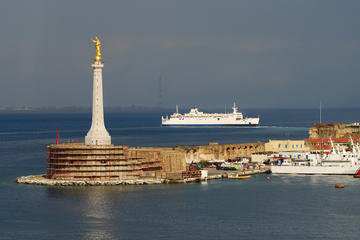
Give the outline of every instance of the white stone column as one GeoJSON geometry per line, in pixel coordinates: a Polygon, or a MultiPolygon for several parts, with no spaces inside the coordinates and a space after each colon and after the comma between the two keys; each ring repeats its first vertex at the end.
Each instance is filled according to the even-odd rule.
{"type": "Polygon", "coordinates": [[[111,144],[111,137],[105,127],[104,121],[103,104],[103,98],[102,75],[102,69],[104,65],[100,62],[95,62],[92,64],[93,72],[93,94],[92,117],[92,122],[91,127],[85,138],[85,145],[107,145],[111,144]]]}

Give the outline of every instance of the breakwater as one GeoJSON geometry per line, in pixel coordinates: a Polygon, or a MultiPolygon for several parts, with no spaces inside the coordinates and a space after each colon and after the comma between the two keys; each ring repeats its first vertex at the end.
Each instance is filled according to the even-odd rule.
{"type": "Polygon", "coordinates": [[[227,178],[231,175],[235,174],[239,176],[261,174],[269,172],[269,170],[266,166],[266,168],[259,170],[256,169],[239,171],[228,171],[212,169],[206,169],[210,173],[205,177],[186,178],[178,179],[158,179],[154,178],[150,179],[112,180],[99,180],[95,181],[73,180],[66,180],[50,179],[45,176],[47,175],[34,175],[18,177],[16,180],[17,183],[22,184],[47,185],[45,186],[105,186],[128,185],[135,185],[158,184],[185,183],[197,182],[227,178]]]}
{"type": "Polygon", "coordinates": [[[249,157],[252,153],[259,152],[264,150],[264,143],[225,144],[211,143],[205,146],[182,146],[170,148],[166,147],[134,147],[109,145],[89,146],[83,143],[64,143],[62,144],[53,144],[47,146],[47,157],[46,175],[42,175],[23,177],[17,179],[18,183],[46,185],[60,185],[64,186],[73,185],[104,185],[149,184],[179,182],[189,182],[217,178],[213,176],[188,175],[186,165],[193,162],[230,159],[245,157],[249,157]]]}

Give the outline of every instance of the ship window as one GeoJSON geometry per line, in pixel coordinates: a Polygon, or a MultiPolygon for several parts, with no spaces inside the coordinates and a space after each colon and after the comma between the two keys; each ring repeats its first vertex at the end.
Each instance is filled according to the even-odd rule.
{"type": "Polygon", "coordinates": [[[220,120],[220,118],[217,118],[217,120],[220,120]]]}

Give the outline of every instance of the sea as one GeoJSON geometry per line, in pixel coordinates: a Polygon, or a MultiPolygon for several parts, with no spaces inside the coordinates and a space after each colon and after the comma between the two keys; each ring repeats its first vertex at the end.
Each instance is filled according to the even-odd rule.
{"type": "MultiPolygon", "coordinates": [[[[303,239],[357,239],[360,235],[360,180],[349,176],[257,175],[248,180],[214,180],[201,183],[157,185],[73,187],[22,185],[15,183],[15,177],[45,173],[46,159],[46,145],[54,143],[58,130],[61,142],[70,142],[83,141],[91,123],[91,113],[30,113],[0,113],[0,240],[7,239],[167,239],[175,240],[186,239],[284,239],[288,240],[303,239]],[[334,188],[334,184],[344,184],[346,188],[340,189],[334,188]]],[[[319,121],[319,111],[315,109],[249,109],[245,113],[250,116],[259,115],[261,119],[260,126],[256,128],[227,127],[173,128],[160,126],[160,113],[105,113],[106,126],[112,137],[112,143],[133,146],[159,146],[206,145],[210,142],[231,143],[262,142],[271,139],[303,139],[308,137],[308,128],[319,121]]],[[[322,122],[360,122],[360,109],[323,109],[322,122]]]]}

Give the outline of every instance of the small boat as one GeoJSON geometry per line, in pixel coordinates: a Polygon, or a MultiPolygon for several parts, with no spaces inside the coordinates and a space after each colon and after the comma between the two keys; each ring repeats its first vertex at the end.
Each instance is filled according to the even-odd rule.
{"type": "Polygon", "coordinates": [[[339,185],[335,185],[335,188],[344,188],[345,186],[341,184],[337,184],[339,185]]]}
{"type": "Polygon", "coordinates": [[[360,174],[356,174],[352,176],[355,178],[360,178],[360,174]]]}
{"type": "Polygon", "coordinates": [[[242,176],[236,175],[234,176],[228,176],[229,179],[248,179],[252,177],[249,175],[242,176]]]}

